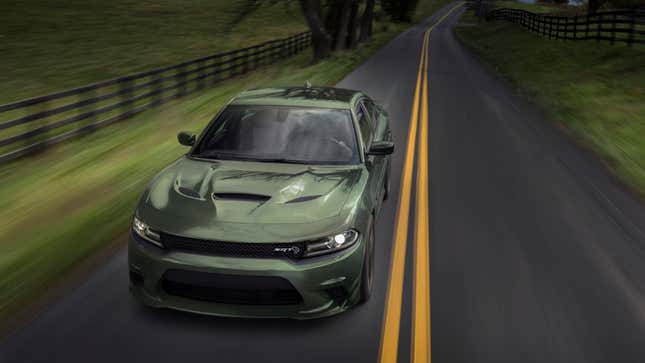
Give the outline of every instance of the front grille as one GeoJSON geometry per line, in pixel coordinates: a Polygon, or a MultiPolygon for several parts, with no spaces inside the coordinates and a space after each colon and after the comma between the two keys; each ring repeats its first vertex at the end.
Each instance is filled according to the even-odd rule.
{"type": "Polygon", "coordinates": [[[189,238],[164,233],[160,233],[161,242],[167,250],[174,250],[194,252],[202,254],[206,254],[222,256],[242,257],[265,258],[282,258],[286,257],[296,259],[301,258],[305,250],[305,246],[303,242],[286,243],[260,243],[230,242],[189,238]]]}
{"type": "Polygon", "coordinates": [[[181,270],[170,270],[163,274],[162,287],[167,294],[197,300],[227,304],[256,305],[285,305],[298,304],[302,302],[302,297],[289,281],[281,277],[269,276],[253,276],[231,275],[181,270]]]}

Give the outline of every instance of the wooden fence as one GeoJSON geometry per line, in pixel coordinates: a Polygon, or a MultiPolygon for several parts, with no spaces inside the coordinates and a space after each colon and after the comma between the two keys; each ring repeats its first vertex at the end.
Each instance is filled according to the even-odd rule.
{"type": "Polygon", "coordinates": [[[522,26],[530,31],[537,33],[550,39],[608,41],[612,43],[623,42],[630,45],[637,44],[645,44],[645,12],[636,10],[630,11],[617,11],[599,12],[594,14],[581,16],[558,16],[546,14],[538,14],[519,9],[500,8],[487,12],[486,20],[505,20],[522,26]]]}
{"type": "Polygon", "coordinates": [[[224,80],[238,76],[297,53],[307,48],[312,43],[309,31],[286,38],[275,40],[244,48],[200,58],[177,64],[51,94],[6,104],[0,106],[0,164],[43,149],[70,138],[77,137],[131,116],[162,103],[224,80]]]}

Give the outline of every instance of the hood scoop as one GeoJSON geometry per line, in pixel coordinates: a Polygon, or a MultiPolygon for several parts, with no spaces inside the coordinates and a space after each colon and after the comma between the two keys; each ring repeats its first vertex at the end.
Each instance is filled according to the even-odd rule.
{"type": "Polygon", "coordinates": [[[243,201],[254,202],[265,202],[269,200],[272,196],[258,194],[248,193],[213,193],[213,198],[223,200],[243,201]]]}

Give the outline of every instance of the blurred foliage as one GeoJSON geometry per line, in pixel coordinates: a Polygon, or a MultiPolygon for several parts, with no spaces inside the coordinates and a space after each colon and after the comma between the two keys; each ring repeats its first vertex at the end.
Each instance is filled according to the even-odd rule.
{"type": "Polygon", "coordinates": [[[54,2],[47,0],[0,1],[0,99],[0,103],[48,93],[149,69],[298,33],[307,29],[297,2],[286,0],[265,0],[249,6],[248,0],[196,0],[192,1],[172,0],[70,0],[54,2]]]}

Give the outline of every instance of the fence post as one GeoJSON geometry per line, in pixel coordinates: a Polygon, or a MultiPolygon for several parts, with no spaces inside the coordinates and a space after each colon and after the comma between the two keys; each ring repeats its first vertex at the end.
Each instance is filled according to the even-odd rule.
{"type": "Polygon", "coordinates": [[[151,85],[153,89],[154,94],[153,95],[153,103],[154,105],[158,105],[162,103],[162,99],[163,97],[161,89],[163,84],[161,78],[161,73],[155,73],[153,76],[153,81],[151,85]]]}
{"type": "Polygon", "coordinates": [[[236,65],[234,66],[235,72],[235,76],[240,76],[243,72],[243,63],[242,63],[244,59],[243,55],[243,51],[237,51],[235,57],[236,59],[234,64],[236,65]]]}
{"type": "Polygon", "coordinates": [[[177,96],[181,96],[185,94],[185,75],[184,73],[185,69],[185,65],[182,65],[176,69],[176,76],[175,78],[177,82],[177,90],[175,95],[177,96]]]}
{"type": "Polygon", "coordinates": [[[616,36],[616,27],[617,15],[614,11],[613,16],[612,29],[611,44],[612,45],[614,45],[616,36]]]}
{"type": "Polygon", "coordinates": [[[242,69],[242,74],[246,74],[249,70],[248,66],[249,58],[249,49],[244,50],[244,54],[242,60],[243,64],[242,69]]]}
{"type": "Polygon", "coordinates": [[[533,14],[529,12],[525,12],[524,14],[526,18],[525,23],[526,23],[525,26],[529,31],[533,31],[533,25],[532,16],[533,14]]]}
{"type": "Polygon", "coordinates": [[[630,29],[628,37],[628,46],[631,47],[633,46],[634,40],[635,26],[636,14],[635,10],[630,13],[630,29]]]}
{"type": "MultiPolygon", "coordinates": [[[[97,97],[97,92],[96,88],[91,88],[86,92],[85,99],[89,103],[83,108],[81,108],[80,113],[86,112],[89,113],[89,117],[87,119],[86,124],[91,124],[97,121],[97,116],[96,112],[97,104],[96,102],[89,101],[97,97]]],[[[79,94],[80,97],[83,94],[79,94]]],[[[81,97],[78,98],[81,100],[81,97]]]]}
{"type": "Polygon", "coordinates": [[[577,39],[577,31],[578,19],[578,15],[574,16],[573,34],[574,41],[575,40],[577,39]]]}
{"type": "Polygon", "coordinates": [[[532,20],[534,31],[535,32],[539,35],[541,35],[540,32],[540,25],[538,21],[537,20],[537,14],[532,14],[531,18],[532,20]]]}
{"type": "Polygon", "coordinates": [[[517,11],[514,11],[513,14],[513,19],[514,19],[513,23],[518,24],[522,23],[521,22],[519,14],[517,11]]]}
{"type": "Polygon", "coordinates": [[[283,39],[280,43],[279,51],[277,53],[277,60],[282,60],[287,54],[286,52],[287,46],[288,39],[283,39]]]}
{"type": "Polygon", "coordinates": [[[253,47],[249,60],[249,65],[250,63],[251,70],[255,70],[258,68],[257,63],[257,47],[253,47]]]}
{"type": "Polygon", "coordinates": [[[601,36],[601,30],[602,14],[597,14],[597,33],[596,37],[597,43],[600,42],[601,36]]]}
{"type": "Polygon", "coordinates": [[[540,28],[540,24],[537,19],[537,14],[533,14],[532,17],[533,24],[534,30],[538,35],[541,35],[540,28]]]}
{"type": "MultiPolygon", "coordinates": [[[[35,109],[36,113],[47,113],[50,107],[55,107],[55,104],[51,106],[52,100],[46,100],[37,104],[35,109]]],[[[36,128],[40,127],[45,126],[49,123],[48,117],[44,117],[36,123],[36,128]]],[[[32,135],[25,139],[21,144],[23,146],[28,146],[31,142],[34,136],[32,135]]],[[[46,138],[50,135],[51,131],[46,131],[48,132],[43,133],[41,137],[46,138]]],[[[22,127],[29,127],[27,123],[22,127]]]]}
{"type": "Polygon", "coordinates": [[[585,40],[587,40],[589,35],[589,25],[590,20],[589,18],[589,14],[586,15],[586,19],[585,36],[585,40]]]}
{"type": "Polygon", "coordinates": [[[549,26],[548,35],[549,39],[552,39],[553,17],[551,16],[548,17],[549,26]]]}
{"type": "Polygon", "coordinates": [[[559,39],[560,23],[560,18],[558,17],[556,17],[556,29],[555,38],[556,40],[559,39]]]}
{"type": "Polygon", "coordinates": [[[129,103],[131,96],[131,92],[130,87],[132,83],[131,79],[127,78],[119,82],[119,86],[120,90],[119,91],[121,98],[122,103],[121,108],[124,114],[127,112],[130,104],[129,103]]]}

